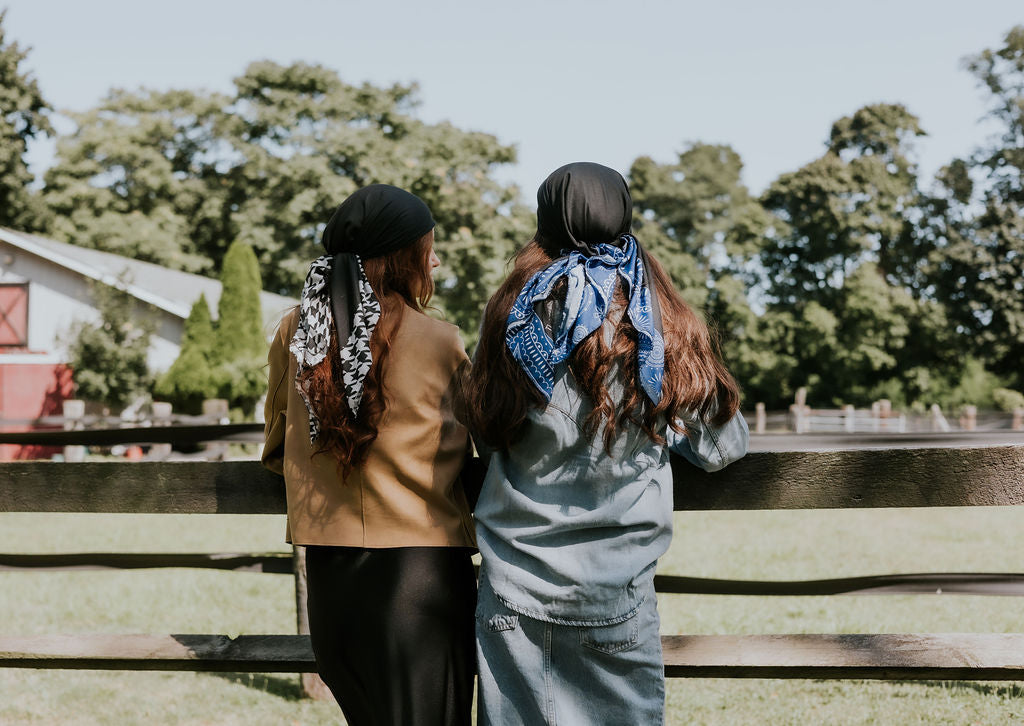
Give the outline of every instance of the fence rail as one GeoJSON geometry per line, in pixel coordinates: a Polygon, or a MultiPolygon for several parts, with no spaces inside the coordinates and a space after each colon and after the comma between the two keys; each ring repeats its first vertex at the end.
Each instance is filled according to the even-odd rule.
{"type": "MultiPolygon", "coordinates": [[[[883,634],[804,634],[796,635],[669,635],[662,638],[666,675],[670,677],[820,678],[982,680],[1024,680],[1021,654],[1024,650],[1024,635],[982,634],[928,635],[883,634]]],[[[155,635],[7,636],[0,638],[2,665],[11,667],[76,669],[262,672],[312,673],[316,668],[307,635],[255,635],[237,636],[182,634],[155,635]]]]}
{"type": "MultiPolygon", "coordinates": [[[[678,456],[672,458],[673,475],[682,484],[674,489],[676,511],[721,510],[871,508],[1024,505],[1024,445],[950,449],[926,448],[751,453],[721,472],[709,473],[697,469],[678,456]]],[[[0,512],[200,513],[281,514],[285,512],[284,490],[280,478],[253,461],[203,462],[88,462],[72,464],[34,461],[0,463],[0,512]]]]}
{"type": "MultiPolygon", "coordinates": [[[[1024,445],[949,449],[899,449],[753,453],[721,472],[709,474],[673,458],[676,510],[733,510],[1024,505],[1024,445]]],[[[1024,679],[1024,634],[823,634],[819,635],[664,636],[665,668],[669,676],[956,679],[1024,679]]],[[[91,462],[87,463],[17,462],[0,464],[0,512],[98,512],[279,514],[286,511],[282,481],[253,461],[237,462],[91,462]]],[[[176,635],[0,636],[0,667],[311,672],[313,665],[307,637],[300,635],[227,636],[194,634],[176,635]]],[[[919,573],[797,582],[728,581],[660,575],[656,581],[661,592],[777,595],[904,592],[980,592],[1009,595],[1023,591],[1024,573],[919,573]]],[[[289,572],[299,564],[287,553],[171,554],[85,553],[75,555],[0,555],[0,568],[214,567],[223,569],[289,572]]]]}
{"type": "MultiPolygon", "coordinates": [[[[880,575],[801,581],[764,581],[700,578],[670,575],[656,575],[655,585],[658,592],[677,594],[752,595],[763,596],[812,596],[850,594],[962,594],[1018,596],[1024,595],[1024,573],[935,573],[880,575]]],[[[291,553],[279,552],[256,554],[232,553],[97,553],[67,554],[0,554],[0,571],[13,570],[83,571],[88,570],[176,568],[199,568],[261,573],[290,574],[294,573],[294,558],[291,553]]]]}
{"type": "Polygon", "coordinates": [[[262,443],[264,439],[264,423],[246,423],[224,424],[210,424],[161,426],[135,426],[97,429],[5,432],[0,430],[0,445],[65,446],[75,445],[96,446],[108,446],[122,444],[143,444],[162,443],[185,445],[216,441],[246,443],[262,443]]]}

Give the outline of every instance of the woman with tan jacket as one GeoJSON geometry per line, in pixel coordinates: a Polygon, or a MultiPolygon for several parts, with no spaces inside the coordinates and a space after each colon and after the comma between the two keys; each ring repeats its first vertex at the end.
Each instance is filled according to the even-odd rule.
{"type": "Polygon", "coordinates": [[[285,476],[289,542],[307,547],[308,609],[312,644],[320,674],[331,689],[351,726],[469,724],[472,697],[475,582],[470,558],[474,547],[473,529],[459,474],[467,447],[467,432],[452,414],[453,394],[468,361],[456,327],[429,317],[422,312],[433,291],[431,272],[440,263],[433,251],[433,218],[420,198],[390,185],[373,185],[354,192],[335,212],[322,234],[325,255],[312,262],[299,306],[282,320],[270,350],[264,465],[285,476]]]}

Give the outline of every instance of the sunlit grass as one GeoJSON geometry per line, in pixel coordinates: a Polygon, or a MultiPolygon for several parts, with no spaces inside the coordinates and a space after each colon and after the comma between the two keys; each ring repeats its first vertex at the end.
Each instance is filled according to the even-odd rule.
{"type": "MultiPolygon", "coordinates": [[[[660,565],[663,573],[739,579],[800,579],[931,571],[1024,572],[1024,531],[1016,508],[865,511],[677,513],[674,544],[660,565]]],[[[294,590],[290,576],[176,569],[168,570],[61,572],[0,572],[0,632],[12,634],[51,633],[282,633],[295,632],[294,590]]],[[[300,698],[297,676],[277,675],[0,670],[0,724],[285,724],[340,724],[337,707],[300,698]]],[[[1024,694],[1020,684],[772,680],[674,679],[668,685],[669,724],[996,724],[1024,722],[1024,694]]],[[[897,596],[769,597],[661,595],[663,633],[844,632],[1024,632],[1024,601],[1018,598],[942,595],[897,596]]],[[[64,515],[0,514],[0,552],[285,552],[283,517],[210,515],[64,515]]]]}

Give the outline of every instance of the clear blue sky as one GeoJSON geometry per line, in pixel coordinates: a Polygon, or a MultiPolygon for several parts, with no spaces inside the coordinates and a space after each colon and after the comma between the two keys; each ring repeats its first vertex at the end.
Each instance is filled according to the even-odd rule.
{"type": "MultiPolygon", "coordinates": [[[[504,2],[297,0],[178,0],[169,3],[140,0],[0,0],[8,8],[7,37],[33,49],[28,60],[47,99],[61,110],[90,108],[110,87],[195,88],[229,91],[232,79],[252,60],[308,61],[334,68],[349,83],[420,83],[420,118],[491,133],[518,148],[519,163],[500,175],[521,185],[528,203],[546,173],[569,161],[593,159],[625,172],[639,154],[667,163],[691,141],[730,143],[746,164],[744,180],[757,193],[782,172],[793,170],[819,155],[832,121],[870,102],[901,102],[920,117],[928,136],[917,143],[921,171],[929,176],[952,157],[966,154],[984,138],[982,94],[959,64],[964,56],[998,44],[1009,27],[1024,22],[1024,2],[1017,0],[708,1],[513,0],[504,2]]],[[[37,170],[52,160],[52,145],[40,144],[31,153],[37,170]]]]}

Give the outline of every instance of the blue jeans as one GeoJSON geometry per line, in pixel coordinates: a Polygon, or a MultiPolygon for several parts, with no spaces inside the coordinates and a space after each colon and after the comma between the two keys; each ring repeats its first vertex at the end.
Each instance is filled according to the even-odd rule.
{"type": "Polygon", "coordinates": [[[476,621],[478,670],[478,725],[483,726],[587,726],[629,724],[653,726],[664,723],[664,673],[656,599],[653,586],[637,612],[623,622],[600,626],[575,626],[537,620],[511,610],[497,598],[483,574],[480,580],[476,621]]]}

